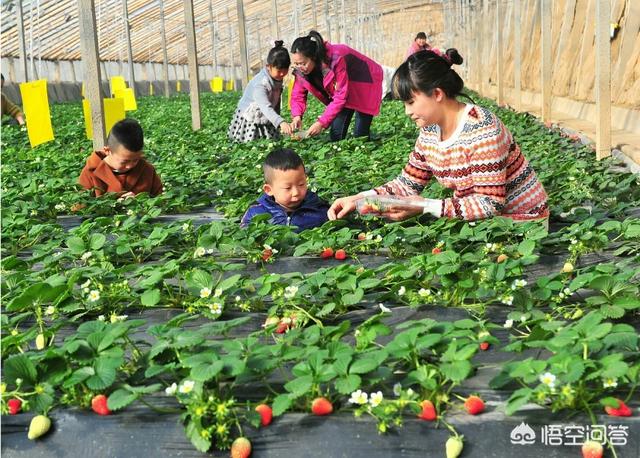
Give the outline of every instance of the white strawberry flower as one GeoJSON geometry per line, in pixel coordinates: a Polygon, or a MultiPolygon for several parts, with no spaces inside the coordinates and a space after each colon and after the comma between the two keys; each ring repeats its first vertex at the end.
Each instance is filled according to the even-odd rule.
{"type": "Polygon", "coordinates": [[[99,320],[97,321],[101,321],[104,322],[106,320],[105,315],[99,315],[97,319],[99,320]]]}
{"type": "Polygon", "coordinates": [[[172,385],[166,388],[165,389],[165,393],[168,395],[173,395],[176,393],[177,389],[178,388],[176,383],[174,382],[172,385]]]}
{"type": "Polygon", "coordinates": [[[539,379],[543,384],[548,386],[549,388],[553,389],[555,385],[556,377],[555,375],[549,372],[547,372],[541,375],[540,375],[539,379]]]}
{"type": "Polygon", "coordinates": [[[393,311],[387,307],[383,305],[385,304],[379,303],[379,307],[382,313],[390,313],[393,311]]]}
{"type": "Polygon", "coordinates": [[[421,288],[418,292],[418,295],[423,298],[425,298],[431,296],[432,294],[430,290],[430,289],[421,288]]]}
{"type": "Polygon", "coordinates": [[[54,306],[50,305],[45,310],[45,315],[52,315],[54,314],[56,310],[54,306]]]}
{"type": "Polygon", "coordinates": [[[393,387],[393,392],[395,396],[400,396],[402,391],[402,387],[401,383],[395,383],[393,387]]]}
{"type": "Polygon", "coordinates": [[[91,302],[95,302],[99,300],[100,298],[100,292],[97,290],[91,290],[89,293],[88,300],[91,302]]]}
{"type": "Polygon", "coordinates": [[[190,380],[185,380],[180,386],[179,388],[179,392],[183,394],[187,394],[191,392],[195,386],[195,382],[190,380]]]}
{"type": "Polygon", "coordinates": [[[85,252],[81,257],[81,260],[85,261],[89,259],[92,255],[92,253],[91,251],[87,251],[89,252],[85,252]]]}
{"type": "Polygon", "coordinates": [[[214,297],[218,298],[222,296],[223,292],[223,290],[219,288],[216,288],[214,292],[214,297]]]}
{"type": "Polygon", "coordinates": [[[209,306],[211,313],[215,315],[220,315],[222,312],[222,306],[220,303],[216,302],[215,302],[209,306]]]}
{"type": "Polygon", "coordinates": [[[606,388],[616,388],[618,384],[615,378],[609,378],[603,381],[603,387],[606,388]]]}
{"type": "Polygon", "coordinates": [[[362,405],[366,404],[368,400],[368,396],[366,392],[364,392],[361,390],[357,390],[353,392],[352,391],[349,401],[349,403],[362,405]]]}
{"type": "Polygon", "coordinates": [[[199,247],[195,250],[194,254],[194,258],[196,258],[201,257],[205,255],[206,251],[204,247],[199,247]]]}
{"type": "Polygon", "coordinates": [[[292,285],[285,288],[284,297],[286,299],[292,299],[296,294],[299,288],[296,286],[292,285]]]}
{"type": "Polygon", "coordinates": [[[369,400],[369,402],[372,407],[376,407],[382,402],[383,398],[383,394],[380,390],[376,392],[371,394],[369,400]]]}
{"type": "Polygon", "coordinates": [[[507,319],[504,324],[503,327],[507,329],[511,328],[513,326],[514,320],[512,319],[507,319]]]}
{"type": "Polygon", "coordinates": [[[201,298],[206,298],[210,296],[211,294],[211,289],[206,287],[205,287],[201,289],[199,294],[201,298]]]}
{"type": "Polygon", "coordinates": [[[401,286],[398,291],[398,295],[401,296],[403,296],[406,292],[406,288],[403,286],[401,286]]]}

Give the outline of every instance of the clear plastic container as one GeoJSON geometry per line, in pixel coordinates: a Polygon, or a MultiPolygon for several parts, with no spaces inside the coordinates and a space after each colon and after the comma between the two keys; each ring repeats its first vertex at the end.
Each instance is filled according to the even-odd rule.
{"type": "Polygon", "coordinates": [[[356,210],[362,215],[372,214],[377,215],[383,214],[392,208],[400,210],[423,210],[427,204],[422,198],[416,197],[411,197],[379,196],[367,196],[357,200],[356,203],[356,210]]]}
{"type": "Polygon", "coordinates": [[[308,137],[308,131],[306,130],[302,131],[295,132],[291,135],[291,139],[295,141],[299,141],[304,139],[308,137]]]}

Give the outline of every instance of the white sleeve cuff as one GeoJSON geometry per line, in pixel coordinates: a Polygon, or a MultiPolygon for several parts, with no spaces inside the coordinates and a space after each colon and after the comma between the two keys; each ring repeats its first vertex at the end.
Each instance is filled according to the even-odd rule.
{"type": "Polygon", "coordinates": [[[376,196],[377,194],[375,190],[367,190],[369,191],[364,191],[358,194],[359,196],[363,197],[376,196]]]}
{"type": "Polygon", "coordinates": [[[442,204],[442,200],[438,199],[425,199],[424,207],[423,210],[423,214],[430,214],[436,217],[441,217],[442,204]]]}

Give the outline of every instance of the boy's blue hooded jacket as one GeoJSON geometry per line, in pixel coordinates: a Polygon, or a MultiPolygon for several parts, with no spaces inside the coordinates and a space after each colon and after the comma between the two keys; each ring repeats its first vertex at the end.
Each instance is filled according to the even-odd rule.
{"type": "Polygon", "coordinates": [[[242,219],[241,226],[246,227],[253,217],[261,214],[268,213],[272,216],[270,223],[278,225],[289,225],[298,227],[297,231],[320,226],[328,220],[327,212],[329,208],[328,204],[320,199],[315,193],[308,191],[300,206],[288,215],[285,209],[275,202],[274,198],[264,193],[258,198],[257,202],[248,209],[242,219]]]}

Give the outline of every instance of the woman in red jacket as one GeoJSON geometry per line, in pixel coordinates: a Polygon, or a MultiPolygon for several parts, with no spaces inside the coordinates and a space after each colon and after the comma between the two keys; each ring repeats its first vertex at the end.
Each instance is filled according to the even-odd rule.
{"type": "Polygon", "coordinates": [[[291,99],[292,128],[299,129],[302,124],[302,117],[306,110],[307,94],[310,92],[326,106],[325,112],[308,128],[308,135],[313,136],[320,134],[325,129],[331,127],[330,137],[333,142],[345,138],[351,120],[355,112],[355,125],[354,136],[369,136],[372,118],[379,113],[382,97],[383,70],[379,64],[355,50],[345,45],[328,43],[324,41],[318,32],[312,30],[307,36],[298,38],[292,43],[291,51],[295,79],[291,99]]]}

